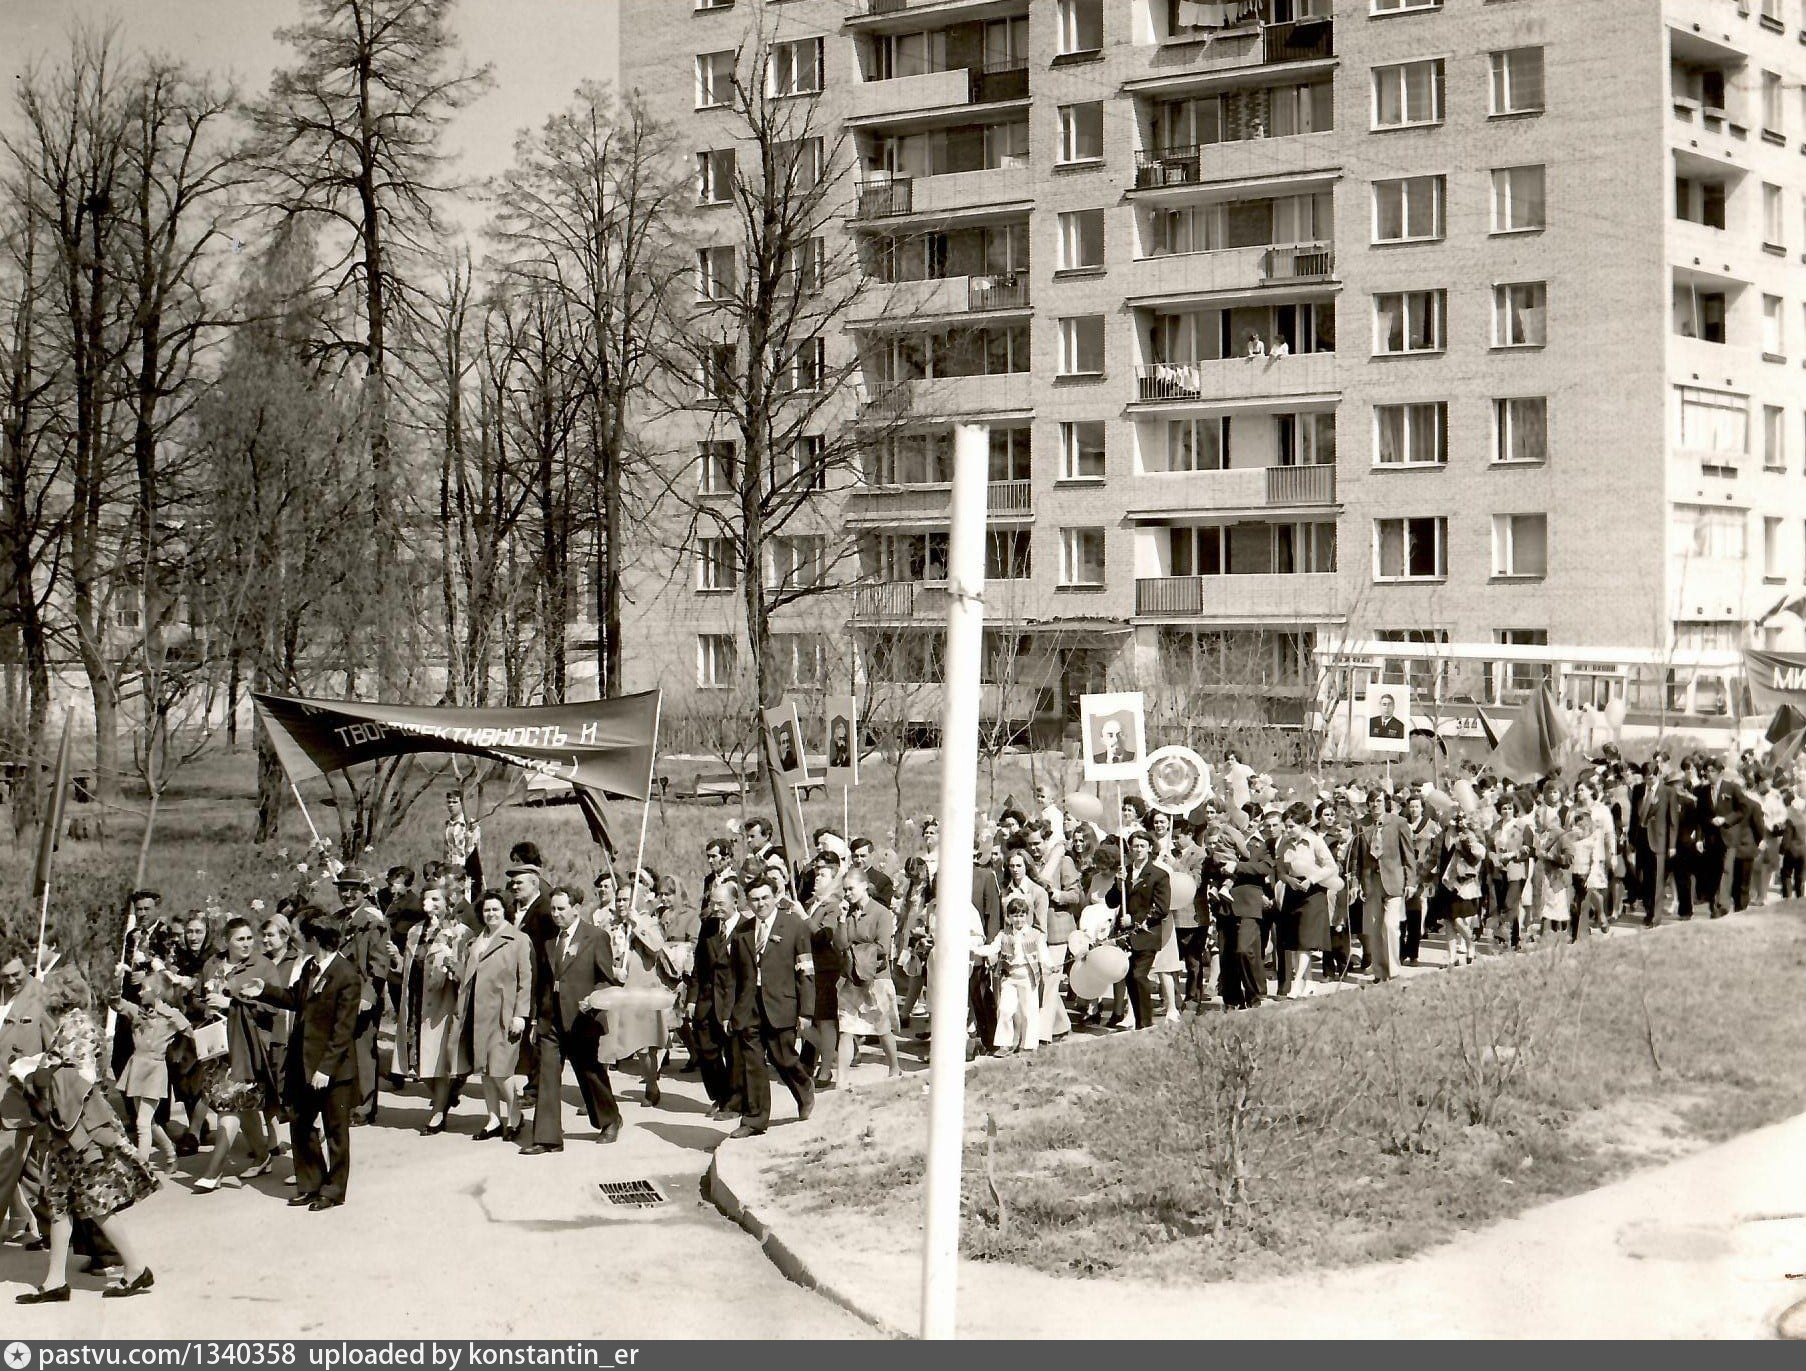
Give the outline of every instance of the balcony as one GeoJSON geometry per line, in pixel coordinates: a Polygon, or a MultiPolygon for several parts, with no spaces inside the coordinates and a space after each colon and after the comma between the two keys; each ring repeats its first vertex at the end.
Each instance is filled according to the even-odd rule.
{"type": "Polygon", "coordinates": [[[1330,280],[1334,273],[1334,251],[1332,245],[1324,243],[1275,246],[1267,249],[1261,260],[1261,278],[1265,283],[1330,280]]]}
{"type": "Polygon", "coordinates": [[[1331,572],[1138,578],[1136,582],[1136,617],[1155,621],[1192,619],[1262,621],[1301,619],[1320,620],[1337,618],[1338,576],[1331,572]]]}
{"type": "Polygon", "coordinates": [[[1259,245],[1194,252],[1161,254],[1136,259],[1129,270],[1127,297],[1131,300],[1168,295],[1186,295],[1244,290],[1267,284],[1287,284],[1334,280],[1334,253],[1332,245],[1321,243],[1271,246],[1259,245]]]}
{"type": "MultiPolygon", "coordinates": [[[[846,518],[849,525],[867,526],[877,524],[943,522],[950,517],[951,487],[944,485],[872,487],[853,492],[848,499],[846,518]]],[[[1032,483],[1025,480],[991,481],[987,488],[987,519],[994,521],[1024,521],[1033,519],[1032,483]]]]}
{"type": "Polygon", "coordinates": [[[1029,96],[1029,70],[1019,58],[1004,58],[976,65],[861,82],[853,87],[847,119],[850,125],[951,111],[964,112],[970,106],[1026,101],[1029,96]]]}
{"type": "Polygon", "coordinates": [[[1030,310],[1029,280],[1027,272],[953,277],[894,283],[873,283],[850,308],[847,322],[854,328],[907,327],[931,318],[972,313],[993,313],[1030,310]]]}
{"type": "Polygon", "coordinates": [[[1319,352],[1282,357],[1235,358],[1185,363],[1160,363],[1137,366],[1134,405],[1188,407],[1235,404],[1241,406],[1268,400],[1334,399],[1338,390],[1337,362],[1335,353],[1319,352]]]}
{"type": "Polygon", "coordinates": [[[1131,518],[1162,518],[1171,516],[1304,507],[1333,507],[1336,502],[1336,466],[1332,463],[1304,466],[1247,467],[1215,471],[1183,472],[1149,472],[1133,478],[1129,494],[1129,513],[1131,518]]]}
{"type": "Polygon", "coordinates": [[[1132,189],[1141,192],[1176,190],[1215,182],[1303,174],[1334,169],[1336,152],[1333,131],[1325,131],[1178,147],[1142,149],[1135,154],[1135,177],[1132,189]]]}
{"type": "Polygon", "coordinates": [[[1027,14],[1030,0],[856,0],[856,4],[841,7],[849,11],[845,20],[848,26],[863,32],[909,31],[956,21],[977,20],[1027,14]]]}
{"type": "Polygon", "coordinates": [[[1671,333],[1669,337],[1669,370],[1675,381],[1711,389],[1746,391],[1757,372],[1759,354],[1752,348],[1730,344],[1719,344],[1671,333]]]}
{"type": "Polygon", "coordinates": [[[1033,173],[1027,165],[918,176],[897,176],[885,181],[869,181],[858,186],[856,218],[877,219],[915,214],[930,215],[1016,203],[1032,208],[1034,197],[1033,173]]]}
{"type": "Polygon", "coordinates": [[[1722,109],[1704,106],[1694,99],[1679,95],[1672,97],[1673,116],[1670,122],[1670,142],[1680,153],[1690,153],[1711,163],[1747,171],[1751,166],[1748,126],[1722,109]]]}
{"type": "Polygon", "coordinates": [[[945,617],[948,597],[944,584],[911,581],[907,582],[880,582],[856,587],[852,617],[856,621],[902,621],[938,619],[945,617]]]}
{"type": "Polygon", "coordinates": [[[945,377],[874,384],[861,405],[859,419],[867,425],[890,423],[905,418],[962,418],[1032,411],[1033,378],[1027,371],[1003,374],[945,377]]]}

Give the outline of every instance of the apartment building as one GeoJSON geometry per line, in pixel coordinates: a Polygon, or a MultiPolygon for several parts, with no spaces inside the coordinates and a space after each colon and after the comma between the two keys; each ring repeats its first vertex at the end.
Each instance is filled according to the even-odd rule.
{"type": "MultiPolygon", "coordinates": [[[[1085,691],[1208,670],[1259,677],[1277,718],[1295,710],[1314,658],[1354,638],[1684,650],[1786,640],[1799,622],[1764,617],[1806,574],[1806,0],[854,0],[623,0],[622,68],[697,155],[702,197],[720,127],[707,93],[725,54],[763,26],[823,113],[851,136],[844,222],[873,285],[825,345],[859,358],[863,398],[845,421],[879,424],[868,460],[819,497],[849,550],[833,572],[845,590],[811,606],[785,641],[806,675],[821,643],[881,645],[879,672],[934,676],[954,421],[983,422],[992,431],[987,601],[993,676],[1025,682],[1029,696],[989,706],[1058,721],[1085,691]]],[[[628,625],[632,684],[720,686],[735,663],[734,622],[702,551],[647,577],[628,625]]]]}

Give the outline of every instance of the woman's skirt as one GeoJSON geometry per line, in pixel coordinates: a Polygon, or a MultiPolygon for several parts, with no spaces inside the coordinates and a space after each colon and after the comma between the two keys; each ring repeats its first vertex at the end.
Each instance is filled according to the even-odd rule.
{"type": "Polygon", "coordinates": [[[261,1110],[266,1102],[265,1092],[258,1081],[236,1079],[232,1074],[232,1063],[229,1056],[212,1059],[204,1064],[204,1076],[201,1094],[207,1105],[217,1112],[224,1113],[261,1110]]]}
{"type": "Polygon", "coordinates": [[[1291,894],[1275,921],[1276,946],[1282,952],[1315,951],[1328,950],[1330,940],[1328,893],[1320,888],[1304,892],[1291,894]]]}
{"type": "Polygon", "coordinates": [[[844,979],[837,988],[837,1025],[840,1033],[861,1036],[895,1035],[900,1029],[900,1008],[895,985],[888,974],[883,974],[868,984],[858,985],[844,979]]]}
{"type": "Polygon", "coordinates": [[[132,1101],[147,1100],[160,1102],[168,1097],[170,1080],[167,1061],[162,1057],[152,1057],[134,1053],[117,1082],[121,1094],[132,1101]]]}
{"type": "Polygon", "coordinates": [[[1151,970],[1155,974],[1175,974],[1183,971],[1183,963],[1178,946],[1176,928],[1169,919],[1166,939],[1158,950],[1151,970]]]}
{"type": "Polygon", "coordinates": [[[158,1179],[125,1143],[99,1143],[79,1153],[63,1138],[54,1136],[44,1155],[43,1196],[51,1216],[100,1221],[124,1209],[158,1189],[158,1179]]]}

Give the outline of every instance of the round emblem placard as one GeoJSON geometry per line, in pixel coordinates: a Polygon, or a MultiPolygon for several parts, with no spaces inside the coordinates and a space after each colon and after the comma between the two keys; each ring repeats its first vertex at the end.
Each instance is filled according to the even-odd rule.
{"type": "Polygon", "coordinates": [[[1179,815],[1188,813],[1212,795],[1210,767],[1194,750],[1181,746],[1167,746],[1154,751],[1147,759],[1142,784],[1143,794],[1154,807],[1170,814],[1179,815]]]}

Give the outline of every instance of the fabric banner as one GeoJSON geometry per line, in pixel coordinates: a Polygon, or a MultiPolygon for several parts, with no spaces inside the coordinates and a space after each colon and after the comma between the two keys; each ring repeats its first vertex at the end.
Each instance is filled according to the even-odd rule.
{"type": "Polygon", "coordinates": [[[1532,782],[1560,771],[1562,752],[1568,741],[1569,733],[1551,688],[1545,683],[1539,690],[1525,698],[1514,720],[1489,760],[1500,773],[1516,783],[1532,782]]]}
{"type": "Polygon", "coordinates": [[[70,779],[72,736],[67,712],[52,781],[41,822],[40,839],[33,873],[32,899],[42,901],[50,887],[53,855],[59,843],[64,820],[70,779]]]}
{"type": "Polygon", "coordinates": [[[1789,704],[1806,710],[1806,656],[1753,649],[1746,649],[1744,653],[1746,678],[1756,714],[1765,713],[1789,704]]]}
{"type": "Polygon", "coordinates": [[[528,707],[471,709],[300,699],[254,693],[254,704],[290,777],[296,779],[375,760],[412,753],[442,752],[481,756],[559,778],[607,795],[644,801],[649,799],[660,694],[657,690],[591,702],[528,707]]]}

